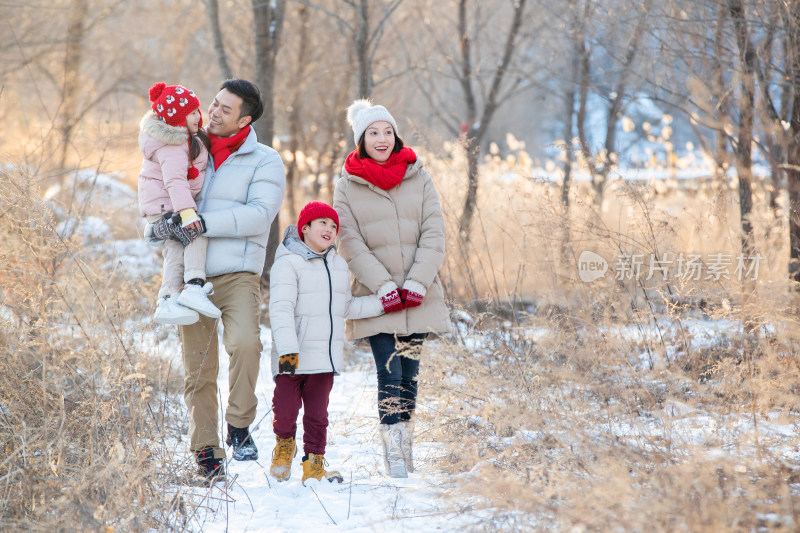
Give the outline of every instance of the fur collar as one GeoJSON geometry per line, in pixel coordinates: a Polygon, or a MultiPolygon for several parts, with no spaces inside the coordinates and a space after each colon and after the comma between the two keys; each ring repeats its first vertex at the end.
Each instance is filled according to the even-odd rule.
{"type": "Polygon", "coordinates": [[[173,145],[179,145],[187,143],[189,137],[188,128],[184,126],[170,126],[163,121],[151,110],[145,114],[140,123],[140,130],[143,131],[153,138],[166,144],[173,145]]]}

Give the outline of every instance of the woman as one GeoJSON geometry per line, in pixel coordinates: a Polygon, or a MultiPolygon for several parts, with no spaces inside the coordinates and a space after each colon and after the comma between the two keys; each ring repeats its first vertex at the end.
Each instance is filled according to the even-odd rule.
{"type": "Polygon", "coordinates": [[[347,119],[353,130],[356,148],[347,158],[334,194],[334,206],[340,217],[339,254],[346,259],[353,279],[352,292],[355,297],[378,293],[386,314],[377,317],[347,321],[347,339],[368,338],[377,367],[379,428],[383,443],[386,471],[392,477],[406,477],[412,470],[413,418],[417,394],[417,378],[421,346],[428,333],[450,332],[450,322],[438,272],[444,256],[445,239],[443,214],[433,182],[414,152],[406,146],[398,135],[397,123],[385,108],[365,100],[357,100],[347,109],[347,119]]]}

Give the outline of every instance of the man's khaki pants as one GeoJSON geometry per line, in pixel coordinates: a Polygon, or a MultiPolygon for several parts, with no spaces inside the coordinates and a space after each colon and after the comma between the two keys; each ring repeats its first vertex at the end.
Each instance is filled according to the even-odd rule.
{"type": "MultiPolygon", "coordinates": [[[[257,274],[240,272],[209,278],[213,285],[215,293],[208,298],[222,311],[223,344],[229,356],[229,396],[225,419],[232,426],[240,428],[251,426],[255,418],[257,403],[255,392],[262,346],[260,339],[260,278],[257,274]]],[[[208,447],[214,447],[214,458],[225,458],[225,451],[220,446],[219,432],[217,379],[219,366],[217,328],[217,320],[201,315],[198,323],[179,327],[185,375],[184,397],[190,418],[190,449],[196,452],[208,447]]]]}

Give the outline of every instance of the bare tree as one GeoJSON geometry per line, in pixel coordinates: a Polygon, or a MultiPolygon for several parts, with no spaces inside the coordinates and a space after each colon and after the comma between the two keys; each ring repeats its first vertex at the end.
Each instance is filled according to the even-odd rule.
{"type": "Polygon", "coordinates": [[[749,256],[754,247],[752,236],[753,231],[750,219],[753,205],[752,192],[753,170],[752,150],[755,113],[755,86],[756,56],[747,27],[745,10],[742,0],[727,0],[727,5],[733,23],[741,67],[738,106],[739,117],[738,126],[738,133],[734,146],[736,161],[740,207],[740,217],[742,232],[742,251],[749,256]]]}
{"type": "Polygon", "coordinates": [[[789,219],[790,249],[789,276],[793,280],[800,283],[800,4],[794,2],[785,4],[786,8],[783,16],[786,35],[787,73],[791,97],[790,102],[791,111],[789,124],[790,140],[786,162],[787,186],[790,206],[789,219]]]}
{"type": "Polygon", "coordinates": [[[302,118],[303,94],[302,88],[309,62],[308,54],[309,34],[309,8],[305,5],[300,5],[297,10],[299,31],[295,60],[289,88],[292,92],[291,101],[289,105],[289,150],[291,157],[287,165],[287,201],[290,220],[295,220],[297,215],[296,208],[296,198],[295,189],[298,171],[298,154],[303,136],[302,118]]]}
{"type": "Polygon", "coordinates": [[[581,74],[585,69],[581,67],[588,54],[588,45],[586,41],[586,31],[585,27],[586,15],[585,11],[590,8],[590,3],[585,1],[581,7],[578,0],[568,0],[567,11],[568,22],[566,39],[569,53],[568,74],[563,84],[564,102],[564,139],[565,145],[564,174],[561,199],[568,220],[570,202],[569,198],[573,165],[575,159],[572,147],[572,141],[574,134],[573,124],[576,112],[577,88],[586,85],[579,82],[581,74]]]}
{"type": "MultiPolygon", "coordinates": [[[[467,160],[467,185],[459,222],[459,233],[463,239],[468,239],[477,203],[479,176],[478,166],[481,147],[498,109],[514,95],[524,79],[523,75],[511,76],[515,57],[520,47],[520,34],[525,18],[526,0],[512,2],[510,13],[505,13],[507,25],[501,30],[489,26],[483,11],[484,3],[458,0],[456,20],[448,20],[449,9],[426,16],[425,25],[430,29],[429,36],[434,42],[435,57],[420,60],[417,68],[425,75],[415,77],[420,96],[426,98],[432,113],[452,135],[461,137],[467,160]],[[500,35],[502,45],[493,41],[495,35],[500,35]],[[446,23],[452,24],[452,30],[442,26],[446,23]],[[456,36],[457,42],[453,43],[450,36],[456,36]],[[438,64],[442,60],[444,69],[438,64]]],[[[490,9],[493,18],[498,13],[490,9]]]]}
{"type": "MultiPolygon", "coordinates": [[[[647,0],[639,6],[631,7],[627,10],[639,9],[635,17],[635,23],[622,51],[618,54],[614,48],[622,33],[617,27],[610,31],[610,39],[606,39],[606,50],[610,65],[607,69],[599,69],[599,75],[592,77],[592,48],[584,45],[581,49],[580,97],[577,124],[581,149],[591,175],[594,194],[595,207],[599,212],[602,208],[603,196],[610,171],[618,162],[618,150],[617,143],[618,125],[625,105],[629,97],[630,85],[635,75],[637,64],[637,57],[640,53],[652,0],[647,0]],[[593,146],[586,130],[588,95],[591,90],[597,92],[601,98],[607,102],[605,121],[605,134],[598,154],[593,153],[593,146]]],[[[587,5],[584,11],[585,17],[591,17],[595,9],[587,5]]]]}
{"type": "Polygon", "coordinates": [[[522,23],[526,4],[525,0],[519,0],[514,4],[510,23],[500,61],[492,77],[488,94],[483,104],[483,108],[479,111],[475,91],[475,67],[472,57],[472,45],[469,29],[468,0],[460,0],[458,6],[458,28],[461,53],[459,82],[463,90],[465,102],[466,128],[464,135],[468,161],[468,185],[462,213],[459,223],[459,232],[462,237],[468,237],[477,201],[478,183],[478,169],[479,147],[498,108],[504,100],[502,86],[511,64],[512,58],[518,46],[518,37],[522,23]]]}
{"type": "Polygon", "coordinates": [[[213,39],[215,54],[223,77],[229,79],[234,77],[233,71],[230,66],[226,51],[219,18],[219,7],[218,0],[208,0],[208,10],[210,27],[213,39]]]}
{"type": "Polygon", "coordinates": [[[347,33],[352,43],[357,65],[357,98],[369,98],[372,94],[375,83],[373,76],[373,64],[389,20],[398,7],[402,4],[403,0],[389,0],[385,1],[365,0],[338,0],[337,4],[343,4],[350,9],[352,16],[350,20],[340,15],[337,10],[331,9],[320,3],[299,0],[295,0],[302,4],[325,13],[337,21],[347,33]],[[378,16],[373,15],[372,8],[380,8],[378,16]]]}
{"type": "MultiPolygon", "coordinates": [[[[62,101],[59,112],[59,129],[61,133],[61,153],[59,161],[59,168],[63,170],[66,164],[67,154],[71,144],[73,129],[79,120],[78,107],[78,96],[80,89],[80,70],[83,53],[83,41],[86,29],[89,5],[88,0],[72,0],[66,38],[66,49],[64,55],[64,72],[62,86],[62,101]]],[[[62,186],[65,176],[62,172],[62,186]]]]}
{"type": "MultiPolygon", "coordinates": [[[[254,125],[257,134],[262,143],[272,147],[275,131],[275,123],[274,94],[276,71],[275,67],[277,54],[280,48],[286,4],[286,0],[276,0],[272,2],[266,2],[262,0],[253,0],[254,31],[256,48],[255,77],[256,84],[260,87],[264,101],[264,114],[254,125]]],[[[269,286],[269,273],[274,260],[274,256],[280,241],[280,213],[271,224],[264,269],[262,276],[262,285],[269,286]]]]}

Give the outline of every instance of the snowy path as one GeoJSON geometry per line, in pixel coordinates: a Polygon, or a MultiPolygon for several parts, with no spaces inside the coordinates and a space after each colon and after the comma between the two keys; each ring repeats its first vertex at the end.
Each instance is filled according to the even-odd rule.
{"type": "MultiPolygon", "coordinates": [[[[432,479],[426,467],[425,457],[438,451],[431,445],[423,443],[415,449],[418,469],[405,480],[390,479],[383,474],[382,453],[376,426],[376,379],[374,369],[367,363],[336,377],[330,401],[327,458],[331,469],[340,470],[345,483],[335,484],[312,482],[307,486],[301,485],[302,411],[298,423],[298,454],[293,463],[291,480],[279,484],[268,474],[273,446],[271,404],[273,388],[268,355],[264,355],[256,392],[259,402],[255,427],[250,427],[261,457],[255,462],[240,462],[227,459],[228,485],[220,483],[210,490],[201,488],[190,489],[201,509],[189,526],[206,532],[307,532],[350,531],[359,532],[450,531],[458,528],[453,522],[454,514],[444,514],[437,505],[440,479],[432,479]]],[[[223,406],[227,401],[227,367],[224,347],[220,346],[221,355],[219,385],[223,406]]],[[[262,328],[262,340],[267,354],[271,344],[270,331],[262,328]]]]}

